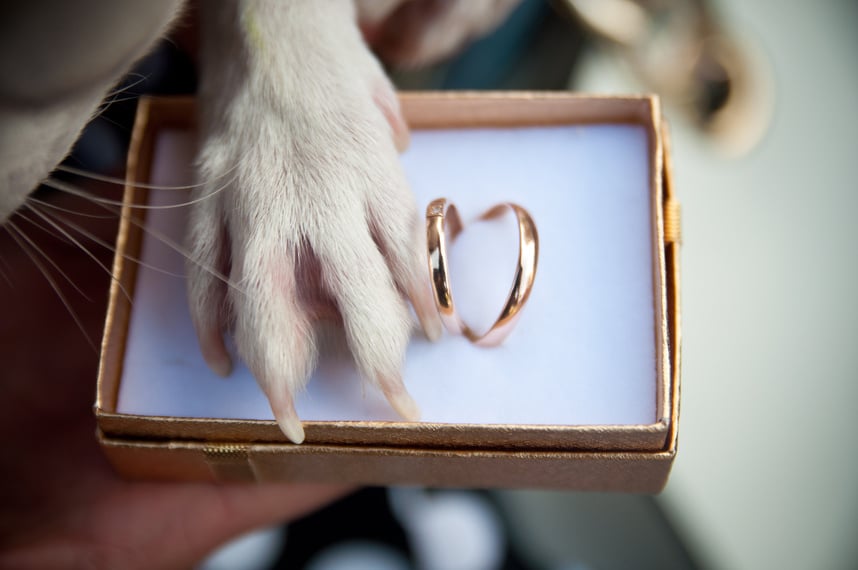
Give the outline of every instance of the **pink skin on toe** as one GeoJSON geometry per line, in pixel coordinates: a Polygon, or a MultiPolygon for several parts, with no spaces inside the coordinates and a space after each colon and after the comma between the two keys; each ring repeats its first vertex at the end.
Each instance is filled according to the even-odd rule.
{"type": "Polygon", "coordinates": [[[410,132],[407,124],[402,116],[399,101],[393,88],[387,83],[375,87],[373,91],[373,100],[381,111],[391,128],[393,138],[396,149],[400,152],[404,151],[408,148],[410,141],[410,132]]]}
{"type": "Polygon", "coordinates": [[[271,405],[272,411],[281,430],[292,443],[299,444],[303,443],[305,436],[304,429],[295,409],[292,396],[281,390],[274,394],[268,394],[269,400],[271,405]]]}

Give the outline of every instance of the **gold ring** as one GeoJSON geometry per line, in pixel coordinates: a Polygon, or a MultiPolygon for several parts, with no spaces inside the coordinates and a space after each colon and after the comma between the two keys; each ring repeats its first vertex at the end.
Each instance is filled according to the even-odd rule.
{"type": "Polygon", "coordinates": [[[431,202],[427,208],[426,215],[428,262],[435,302],[442,322],[449,332],[466,336],[470,341],[480,346],[495,346],[503,342],[514,327],[530,294],[535,277],[538,259],[538,236],[534,222],[526,210],[513,203],[503,203],[491,208],[479,218],[485,220],[500,217],[508,207],[517,217],[519,233],[519,256],[512,287],[500,315],[490,329],[483,336],[476,333],[456,314],[448,273],[446,243],[448,232],[451,244],[462,231],[461,219],[455,206],[441,198],[431,202]]]}

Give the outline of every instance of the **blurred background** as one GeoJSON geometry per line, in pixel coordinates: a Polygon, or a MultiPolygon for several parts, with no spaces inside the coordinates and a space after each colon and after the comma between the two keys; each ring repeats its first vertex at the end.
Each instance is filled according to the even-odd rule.
{"type": "MultiPolygon", "coordinates": [[[[401,89],[542,89],[613,93],[659,92],[672,127],[675,183],[682,205],[683,365],[679,452],[665,493],[656,497],[528,491],[365,490],[287,527],[271,529],[238,542],[206,562],[208,568],[371,568],[448,567],[454,560],[478,568],[606,569],[615,568],[858,568],[858,269],[858,111],[858,3],[850,1],[627,0],[526,0],[502,27],[444,65],[392,75],[401,89]]],[[[120,176],[137,94],[193,92],[194,66],[179,41],[165,43],[128,78],[128,87],[89,128],[68,162],[73,166],[120,176]]],[[[31,325],[34,313],[63,311],[43,303],[53,293],[46,289],[11,307],[0,333],[13,373],[32,373],[35,366],[10,348],[45,333],[31,325]]],[[[76,249],[56,245],[59,263],[90,263],[76,249]]],[[[96,337],[103,306],[97,304],[81,311],[96,337]]],[[[84,354],[80,366],[94,375],[95,359],[84,354]]],[[[102,276],[92,297],[101,300],[108,281],[102,276]]],[[[58,357],[66,371],[75,357],[58,357]]],[[[26,299],[20,292],[4,292],[5,298],[26,299]]],[[[8,260],[12,246],[0,243],[8,260]]]]}

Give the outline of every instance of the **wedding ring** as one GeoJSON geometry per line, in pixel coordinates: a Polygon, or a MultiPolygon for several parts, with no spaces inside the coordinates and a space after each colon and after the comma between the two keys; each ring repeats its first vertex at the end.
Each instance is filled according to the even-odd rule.
{"type": "Polygon", "coordinates": [[[479,219],[488,220],[501,216],[506,209],[511,209],[517,218],[519,234],[519,253],[517,266],[511,290],[497,320],[485,334],[480,335],[463,322],[456,312],[448,272],[446,243],[448,237],[451,244],[462,231],[461,219],[454,205],[441,198],[431,202],[427,208],[426,217],[428,260],[434,299],[442,322],[450,333],[464,335],[473,343],[485,347],[496,346],[503,342],[514,327],[530,294],[537,269],[538,253],[538,236],[534,222],[526,210],[513,203],[501,203],[484,213],[479,219]]]}

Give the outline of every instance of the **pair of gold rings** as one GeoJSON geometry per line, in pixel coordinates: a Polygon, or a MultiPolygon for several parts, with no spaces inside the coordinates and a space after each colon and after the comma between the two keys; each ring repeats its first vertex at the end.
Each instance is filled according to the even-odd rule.
{"type": "Polygon", "coordinates": [[[452,294],[447,263],[447,234],[451,244],[463,229],[461,219],[455,206],[443,198],[431,202],[427,208],[426,219],[428,261],[434,300],[442,322],[450,333],[463,335],[476,345],[487,347],[496,346],[503,342],[514,327],[530,294],[536,273],[538,257],[538,236],[535,225],[529,213],[521,207],[512,203],[500,203],[483,214],[479,219],[487,220],[499,217],[509,208],[516,215],[519,234],[519,253],[517,267],[510,292],[498,318],[486,333],[478,334],[457,315],[452,294]]]}

